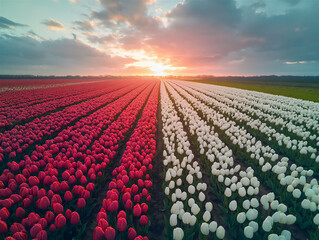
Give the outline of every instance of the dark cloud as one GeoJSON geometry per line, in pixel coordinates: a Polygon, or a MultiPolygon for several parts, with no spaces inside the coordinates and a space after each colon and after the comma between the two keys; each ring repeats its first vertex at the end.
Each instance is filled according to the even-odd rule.
{"type": "Polygon", "coordinates": [[[38,41],[29,37],[19,37],[8,35],[4,35],[0,37],[0,52],[2,57],[0,59],[0,73],[4,74],[11,73],[49,74],[105,74],[120,68],[125,64],[132,61],[129,59],[124,59],[117,57],[113,58],[106,54],[101,52],[78,40],[68,39],[38,41]]]}
{"type": "Polygon", "coordinates": [[[0,16],[0,28],[8,29],[18,27],[27,27],[28,25],[17,23],[8,19],[4,17],[0,16]]]}
{"type": "Polygon", "coordinates": [[[64,28],[63,24],[55,20],[51,19],[48,19],[42,22],[42,24],[44,24],[48,29],[53,30],[63,30],[64,28]]]}
{"type": "Polygon", "coordinates": [[[98,12],[94,12],[92,17],[100,20],[104,26],[109,27],[116,27],[119,25],[129,25],[140,30],[147,31],[153,31],[158,28],[158,22],[153,18],[148,15],[148,5],[152,2],[148,0],[100,0],[101,5],[104,7],[104,10],[98,12]]]}

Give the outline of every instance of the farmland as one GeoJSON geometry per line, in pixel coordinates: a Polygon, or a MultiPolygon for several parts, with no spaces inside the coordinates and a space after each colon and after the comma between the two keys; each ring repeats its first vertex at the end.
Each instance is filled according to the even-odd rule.
{"type": "Polygon", "coordinates": [[[205,84],[193,81],[144,79],[87,79],[5,80],[0,96],[0,239],[218,239],[287,239],[319,239],[319,185],[319,103],[288,97],[212,84],[205,84]]]}

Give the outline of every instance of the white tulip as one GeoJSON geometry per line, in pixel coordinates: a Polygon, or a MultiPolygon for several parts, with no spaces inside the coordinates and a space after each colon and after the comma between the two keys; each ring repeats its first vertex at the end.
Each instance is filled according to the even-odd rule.
{"type": "Polygon", "coordinates": [[[185,224],[189,224],[191,220],[191,214],[189,212],[185,212],[182,218],[183,223],[185,224]]]}
{"type": "Polygon", "coordinates": [[[298,189],[294,189],[293,193],[293,197],[298,199],[298,197],[299,199],[301,195],[301,191],[298,189]]]}
{"type": "Polygon", "coordinates": [[[244,229],[244,233],[246,238],[250,239],[253,238],[254,233],[254,229],[250,226],[246,226],[244,229]]]}
{"type": "Polygon", "coordinates": [[[246,214],[244,212],[240,212],[237,216],[237,221],[238,223],[242,223],[245,222],[246,218],[246,214]]]}
{"type": "Polygon", "coordinates": [[[191,184],[188,188],[188,192],[191,194],[194,194],[196,190],[194,186],[192,185],[191,184]]]}
{"type": "Polygon", "coordinates": [[[250,226],[253,228],[254,232],[257,232],[259,227],[257,222],[253,221],[250,221],[249,223],[249,227],[250,226]]]}
{"type": "Polygon", "coordinates": [[[207,222],[210,220],[211,216],[210,212],[209,211],[205,211],[203,215],[203,219],[206,223],[207,222]]]}
{"type": "Polygon", "coordinates": [[[177,225],[177,215],[176,214],[172,214],[170,217],[170,225],[173,227],[177,225]]]}
{"type": "Polygon", "coordinates": [[[319,213],[317,214],[316,215],[313,219],[314,225],[315,223],[318,227],[319,223],[319,213]]]}
{"type": "Polygon", "coordinates": [[[229,208],[231,211],[235,211],[237,208],[237,201],[235,200],[231,201],[229,204],[229,208]]]}
{"type": "Polygon", "coordinates": [[[244,209],[248,210],[250,207],[250,201],[246,199],[247,200],[244,200],[242,205],[244,209]]]}
{"type": "Polygon", "coordinates": [[[280,235],[285,237],[285,240],[291,240],[291,232],[287,230],[284,230],[280,233],[282,234],[280,235]]]}
{"type": "Polygon", "coordinates": [[[219,226],[216,231],[216,234],[217,238],[222,239],[225,237],[225,229],[221,226],[219,226]]]}
{"type": "Polygon", "coordinates": [[[198,197],[201,202],[203,202],[205,200],[205,196],[203,192],[200,192],[198,197]]]}
{"type": "Polygon", "coordinates": [[[193,226],[194,226],[197,220],[196,216],[192,215],[190,221],[190,225],[193,226]]]}
{"type": "Polygon", "coordinates": [[[266,219],[268,218],[266,218],[263,223],[262,226],[262,227],[265,232],[269,232],[272,228],[272,223],[268,220],[266,219]]]}
{"type": "Polygon", "coordinates": [[[182,229],[178,227],[179,228],[174,228],[173,233],[173,239],[180,240],[182,240],[184,236],[184,233],[182,229]]]}
{"type": "Polygon", "coordinates": [[[201,226],[201,232],[202,234],[207,236],[209,233],[209,225],[206,223],[202,223],[201,226]]]}
{"type": "Polygon", "coordinates": [[[238,191],[238,192],[241,197],[245,197],[246,195],[246,189],[244,187],[240,187],[238,191]]]}
{"type": "Polygon", "coordinates": [[[287,214],[286,220],[286,224],[291,225],[295,223],[296,219],[297,218],[293,215],[289,214],[288,216],[287,214]]]}
{"type": "Polygon", "coordinates": [[[196,203],[194,203],[191,208],[191,212],[195,215],[197,215],[200,211],[200,209],[196,203]]]}
{"type": "Polygon", "coordinates": [[[212,221],[209,225],[209,229],[211,233],[212,231],[212,233],[216,231],[217,227],[217,222],[216,221],[212,221]]]}
{"type": "Polygon", "coordinates": [[[271,234],[268,236],[268,240],[279,240],[279,236],[276,234],[271,234]]]}
{"type": "Polygon", "coordinates": [[[191,197],[188,201],[188,206],[191,207],[192,207],[195,202],[196,201],[192,198],[191,197]]]}
{"type": "Polygon", "coordinates": [[[228,188],[226,188],[224,193],[226,197],[230,197],[232,194],[232,193],[231,189],[227,187],[228,188]]]}
{"type": "Polygon", "coordinates": [[[211,212],[213,209],[213,204],[211,202],[207,202],[205,205],[205,207],[206,211],[207,211],[211,212]]]}

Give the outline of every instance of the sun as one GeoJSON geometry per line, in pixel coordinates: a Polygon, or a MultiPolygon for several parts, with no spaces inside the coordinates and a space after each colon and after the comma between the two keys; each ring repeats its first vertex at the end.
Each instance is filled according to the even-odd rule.
{"type": "Polygon", "coordinates": [[[148,60],[144,61],[139,61],[129,64],[126,65],[126,67],[131,67],[131,66],[144,68],[149,70],[153,73],[147,75],[162,76],[166,76],[172,74],[174,74],[174,71],[181,70],[185,69],[187,67],[175,67],[170,64],[165,64],[161,62],[154,60],[148,60]]]}

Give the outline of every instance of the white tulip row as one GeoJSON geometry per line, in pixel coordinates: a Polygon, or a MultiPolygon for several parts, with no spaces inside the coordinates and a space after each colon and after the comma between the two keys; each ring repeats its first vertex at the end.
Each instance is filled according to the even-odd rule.
{"type": "Polygon", "coordinates": [[[163,83],[161,83],[161,107],[163,127],[162,129],[165,148],[163,155],[164,158],[163,163],[166,171],[165,178],[166,185],[165,194],[171,199],[170,218],[169,217],[170,225],[173,229],[173,239],[184,239],[184,229],[190,226],[194,226],[197,222],[202,225],[200,231],[207,236],[211,232],[216,234],[217,238],[223,239],[225,235],[225,230],[223,226],[218,226],[217,222],[212,220],[213,203],[209,202],[204,203],[206,199],[205,192],[208,186],[201,181],[202,177],[202,173],[197,161],[194,160],[194,155],[190,149],[190,145],[186,133],[183,129],[183,126],[166,91],[163,83]],[[205,206],[205,210],[202,210],[200,206],[205,206]],[[186,176],[185,180],[182,176],[186,176]]]}
{"type": "MultiPolygon", "coordinates": [[[[251,158],[258,162],[263,172],[271,170],[277,175],[278,184],[280,184],[287,187],[287,192],[292,192],[293,197],[298,199],[301,198],[301,193],[300,188],[305,193],[304,198],[301,203],[302,207],[313,212],[317,212],[319,209],[319,190],[318,181],[315,179],[310,179],[314,172],[311,170],[307,170],[292,163],[289,168],[289,159],[286,157],[279,158],[274,149],[272,149],[268,146],[263,146],[261,142],[256,140],[254,137],[243,128],[237,126],[234,122],[227,119],[222,115],[214,111],[192,96],[202,96],[201,99],[209,99],[205,95],[195,91],[190,91],[191,95],[182,89],[177,87],[178,91],[184,96],[199,110],[211,121],[217,126],[224,131],[227,136],[229,137],[233,144],[238,146],[242,149],[249,153],[251,158]]],[[[315,219],[319,218],[318,214],[313,219],[314,223],[318,225],[315,219]]]]}
{"type": "MultiPolygon", "coordinates": [[[[258,131],[267,136],[269,141],[275,140],[281,148],[291,149],[296,154],[300,154],[304,155],[309,156],[309,161],[312,160],[319,164],[319,156],[317,152],[317,147],[319,147],[319,136],[313,135],[309,137],[313,140],[317,138],[318,139],[315,146],[311,146],[307,141],[292,139],[284,134],[277,131],[272,127],[268,124],[261,120],[263,118],[255,119],[241,111],[249,110],[249,108],[242,106],[230,107],[230,105],[237,105],[232,103],[236,102],[230,100],[226,97],[219,96],[217,101],[217,97],[210,97],[206,95],[213,95],[204,90],[199,91],[201,92],[196,91],[186,86],[187,91],[195,92],[199,94],[202,100],[218,108],[221,112],[226,113],[230,115],[237,120],[246,122],[248,126],[258,131]],[[201,93],[205,91],[205,94],[201,93]],[[240,111],[238,109],[244,109],[240,111]]],[[[260,115],[256,109],[250,108],[256,115],[260,115]]],[[[302,136],[309,136],[308,131],[308,133],[302,132],[302,136]]]]}
{"type": "MultiPolygon", "coordinates": [[[[260,219],[258,208],[261,211],[270,209],[277,212],[267,218],[267,222],[263,223],[262,229],[266,232],[272,230],[273,223],[288,224],[293,224],[297,218],[290,214],[286,215],[287,208],[284,204],[280,204],[275,198],[274,193],[269,193],[260,197],[259,192],[260,183],[254,174],[254,170],[249,166],[245,171],[240,171],[241,166],[234,161],[232,151],[220,140],[215,132],[213,127],[209,126],[205,121],[201,119],[193,108],[179,93],[188,97],[189,94],[174,85],[178,89],[178,93],[170,84],[166,85],[179,110],[183,115],[192,135],[196,137],[200,150],[200,154],[205,157],[207,161],[211,164],[211,169],[212,175],[216,176],[217,180],[224,190],[224,195],[229,203],[228,208],[232,211],[237,214],[237,223],[245,225],[243,227],[246,238],[250,239],[259,228],[257,221],[260,219]],[[232,200],[236,194],[239,194],[239,199],[232,200]],[[268,225],[268,220],[271,222],[270,227],[263,227],[268,225]],[[278,217],[276,216],[280,216],[280,222],[278,217]],[[239,212],[241,208],[243,211],[239,212]]],[[[285,230],[286,236],[288,236],[285,230]]]]}
{"type": "MultiPolygon", "coordinates": [[[[307,140],[313,142],[313,147],[319,147],[319,138],[318,134],[319,130],[319,111],[310,111],[311,116],[305,116],[301,114],[297,114],[294,110],[296,108],[291,108],[288,110],[281,110],[287,105],[278,106],[278,102],[269,103],[269,101],[263,102],[263,95],[257,97],[250,97],[250,91],[246,91],[232,88],[212,86],[200,84],[197,84],[185,82],[182,84],[195,88],[219,101],[222,100],[228,105],[237,108],[238,110],[243,111],[256,117],[263,121],[267,121],[276,125],[277,129],[281,128],[293,133],[301,140],[307,140]]],[[[294,102],[294,99],[290,98],[290,101],[294,102]]],[[[313,103],[313,105],[319,105],[318,103],[313,103]]]]}

